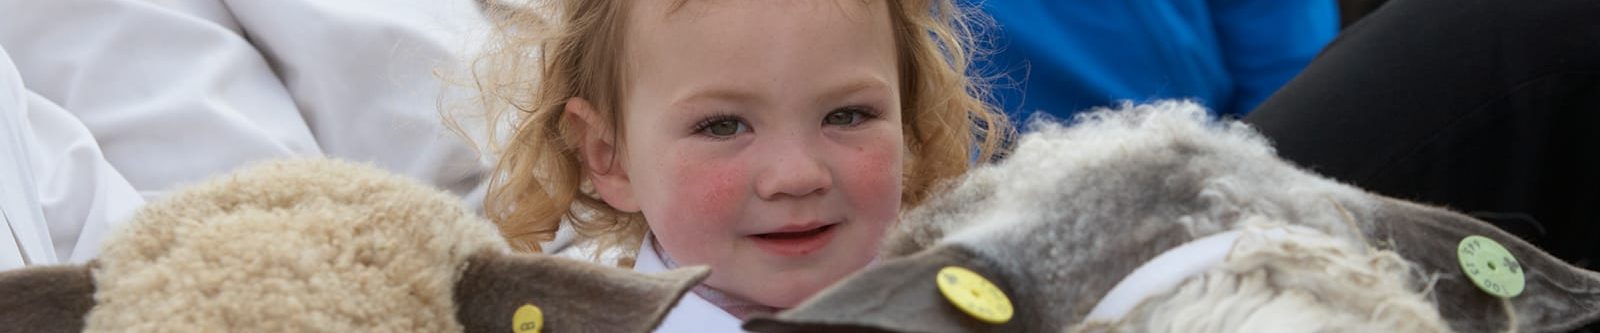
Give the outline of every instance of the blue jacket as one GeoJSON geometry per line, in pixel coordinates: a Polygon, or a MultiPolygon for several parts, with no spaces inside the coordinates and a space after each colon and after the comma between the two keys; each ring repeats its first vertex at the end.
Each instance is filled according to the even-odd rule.
{"type": "Polygon", "coordinates": [[[1063,119],[1089,107],[1114,105],[1122,100],[1143,101],[1165,98],[1195,98],[1219,114],[1244,115],[1295,75],[1332,39],[1339,29],[1336,3],[1332,0],[987,0],[978,5],[999,25],[988,48],[997,52],[977,61],[978,74],[992,76],[994,98],[1013,119],[1023,120],[1038,110],[1063,119]]]}

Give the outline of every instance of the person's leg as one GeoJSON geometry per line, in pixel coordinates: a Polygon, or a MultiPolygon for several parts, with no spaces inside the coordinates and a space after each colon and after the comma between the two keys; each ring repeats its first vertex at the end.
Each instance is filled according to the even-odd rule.
{"type": "Polygon", "coordinates": [[[1303,72],[1244,119],[1273,140],[1281,156],[1311,170],[1384,195],[1446,206],[1488,220],[1579,266],[1594,270],[1600,262],[1600,125],[1600,0],[1393,0],[1348,29],[1303,72]]]}

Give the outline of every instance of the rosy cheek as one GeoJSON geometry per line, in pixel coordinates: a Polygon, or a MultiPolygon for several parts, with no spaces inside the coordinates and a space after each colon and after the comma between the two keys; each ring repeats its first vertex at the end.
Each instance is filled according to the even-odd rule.
{"type": "Polygon", "coordinates": [[[680,217],[699,224],[734,220],[741,191],[741,179],[745,179],[745,169],[743,165],[730,161],[684,161],[676,168],[677,172],[670,176],[676,186],[669,190],[669,201],[675,201],[682,204],[672,208],[683,213],[680,217]]]}
{"type": "Polygon", "coordinates": [[[902,164],[903,159],[898,145],[888,144],[882,144],[862,147],[856,151],[849,173],[843,176],[848,177],[842,184],[850,186],[851,200],[857,203],[857,208],[877,219],[892,220],[899,209],[901,192],[902,164]]]}

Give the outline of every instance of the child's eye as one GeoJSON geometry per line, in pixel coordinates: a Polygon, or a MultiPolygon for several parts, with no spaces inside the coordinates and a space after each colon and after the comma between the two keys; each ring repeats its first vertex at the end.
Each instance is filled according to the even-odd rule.
{"type": "Polygon", "coordinates": [[[826,115],[823,122],[826,125],[843,126],[848,127],[857,125],[864,121],[877,116],[871,109],[858,106],[853,106],[834,110],[826,115]]]}
{"type": "Polygon", "coordinates": [[[749,131],[748,127],[744,122],[737,118],[729,116],[715,116],[702,121],[695,126],[695,133],[697,133],[717,138],[725,138],[749,131]]]}

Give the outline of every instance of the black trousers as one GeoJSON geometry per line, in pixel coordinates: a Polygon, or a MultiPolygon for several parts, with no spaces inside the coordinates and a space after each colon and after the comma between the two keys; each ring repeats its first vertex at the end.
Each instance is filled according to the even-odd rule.
{"type": "Polygon", "coordinates": [[[1273,140],[1281,156],[1315,172],[1385,195],[1449,207],[1495,224],[1576,265],[1595,271],[1600,264],[1600,0],[1393,0],[1349,28],[1298,76],[1244,119],[1273,140]]]}

